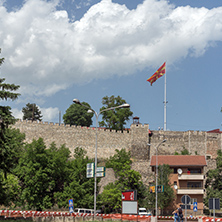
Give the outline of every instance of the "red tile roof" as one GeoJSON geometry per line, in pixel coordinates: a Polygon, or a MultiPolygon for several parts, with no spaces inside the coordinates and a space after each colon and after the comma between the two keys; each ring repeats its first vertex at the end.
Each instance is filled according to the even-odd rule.
{"type": "Polygon", "coordinates": [[[222,133],[222,131],[219,130],[221,129],[213,129],[215,130],[207,131],[207,133],[222,133]]]}
{"type": "MultiPolygon", "coordinates": [[[[168,164],[170,166],[205,166],[207,165],[206,161],[205,156],[193,155],[158,155],[158,165],[168,164]]],[[[152,156],[150,165],[152,166],[156,166],[156,156],[152,156]]]]}

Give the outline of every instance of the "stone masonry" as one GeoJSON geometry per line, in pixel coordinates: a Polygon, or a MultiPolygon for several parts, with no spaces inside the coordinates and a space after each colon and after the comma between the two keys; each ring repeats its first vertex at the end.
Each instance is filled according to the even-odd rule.
{"type": "MultiPolygon", "coordinates": [[[[222,148],[222,134],[218,133],[211,133],[199,131],[185,131],[187,132],[179,131],[150,131],[148,124],[132,124],[130,130],[120,131],[109,130],[102,128],[98,128],[98,142],[97,155],[98,159],[105,159],[115,154],[115,149],[126,149],[126,151],[131,151],[131,157],[133,161],[132,168],[141,173],[143,182],[148,185],[149,181],[153,181],[153,175],[150,166],[150,157],[156,154],[156,147],[160,144],[163,139],[167,139],[167,141],[159,146],[158,151],[158,155],[172,155],[176,152],[180,153],[183,149],[187,149],[192,155],[205,155],[209,163],[208,169],[211,169],[215,167],[215,159],[217,156],[217,150],[222,148]]],[[[54,141],[58,147],[64,144],[69,148],[72,154],[73,154],[75,147],[82,147],[87,151],[87,155],[91,158],[94,158],[95,154],[95,148],[96,128],[92,127],[70,126],[44,122],[18,121],[12,127],[17,128],[22,132],[26,134],[26,142],[30,143],[34,139],[41,137],[44,139],[46,146],[49,146],[54,141]]]]}

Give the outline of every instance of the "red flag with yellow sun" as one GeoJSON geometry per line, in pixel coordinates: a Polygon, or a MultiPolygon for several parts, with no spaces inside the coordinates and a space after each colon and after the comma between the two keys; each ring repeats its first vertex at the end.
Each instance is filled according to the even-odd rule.
{"type": "Polygon", "coordinates": [[[153,83],[159,78],[165,74],[166,70],[166,62],[164,62],[162,66],[149,78],[146,80],[151,83],[151,87],[153,83]]]}

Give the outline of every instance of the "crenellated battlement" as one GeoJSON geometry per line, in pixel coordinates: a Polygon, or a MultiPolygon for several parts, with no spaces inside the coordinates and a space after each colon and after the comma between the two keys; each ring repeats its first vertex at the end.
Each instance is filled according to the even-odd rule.
{"type": "MultiPolygon", "coordinates": [[[[149,166],[149,162],[152,155],[156,155],[155,151],[157,146],[159,155],[174,155],[176,151],[179,153],[185,149],[187,149],[191,155],[204,155],[207,157],[211,158],[212,164],[209,165],[208,169],[214,167],[218,149],[222,149],[222,134],[218,133],[210,133],[203,131],[177,131],[149,130],[149,124],[131,124],[130,128],[122,131],[110,130],[105,128],[99,127],[97,133],[97,154],[98,160],[108,158],[116,153],[116,149],[120,150],[124,148],[126,151],[130,151],[133,162],[132,168],[141,173],[143,182],[148,185],[152,176],[151,168],[149,166]],[[160,144],[164,139],[168,140],[164,143],[160,144]]],[[[22,120],[16,122],[12,127],[20,129],[20,131],[26,134],[26,142],[31,143],[33,139],[43,138],[47,148],[54,141],[58,147],[64,144],[70,149],[72,155],[76,147],[81,147],[85,149],[90,158],[95,158],[96,128],[92,127],[71,126],[67,125],[49,122],[43,122],[21,121],[22,120]]]]}
{"type": "MultiPolygon", "coordinates": [[[[44,121],[46,122],[41,121],[37,121],[25,120],[18,119],[15,125],[17,126],[21,125],[20,124],[25,126],[28,125],[33,125],[33,127],[45,125],[48,126],[61,127],[61,128],[63,127],[67,129],[67,128],[71,128],[92,130],[96,130],[96,127],[79,126],[73,125],[72,126],[64,124],[64,123],[59,124],[59,123],[50,122],[44,121]]],[[[110,133],[129,133],[130,129],[118,130],[112,130],[102,127],[98,127],[98,131],[102,131],[110,133]]]]}
{"type": "MultiPolygon", "coordinates": [[[[149,130],[149,124],[137,124],[131,124],[130,129],[115,131],[117,130],[110,130],[102,127],[98,127],[98,158],[107,158],[115,153],[115,150],[124,148],[128,151],[131,151],[132,157],[137,160],[149,160],[150,156],[154,155],[155,148],[163,139],[167,139],[167,142],[163,144],[159,147],[160,153],[165,154],[173,154],[176,152],[180,152],[184,149],[187,149],[192,155],[208,155],[212,158],[216,158],[218,149],[222,149],[222,134],[218,133],[209,133],[205,131],[177,131],[149,130]]],[[[19,120],[13,127],[18,128],[26,134],[26,141],[31,143],[33,139],[43,138],[48,147],[53,141],[59,146],[65,143],[72,153],[77,146],[85,148],[89,156],[94,156],[96,127],[74,126],[49,122],[25,121],[19,120]]]]}

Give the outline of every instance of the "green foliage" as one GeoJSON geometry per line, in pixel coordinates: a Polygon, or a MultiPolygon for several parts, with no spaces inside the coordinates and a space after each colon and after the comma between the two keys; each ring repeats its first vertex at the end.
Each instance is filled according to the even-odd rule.
{"type": "Polygon", "coordinates": [[[18,129],[6,128],[3,130],[4,129],[0,129],[0,168],[4,173],[5,178],[7,177],[7,173],[10,173],[15,166],[16,166],[21,155],[23,150],[23,142],[25,138],[25,135],[21,133],[20,132],[18,129]]]}
{"type": "Polygon", "coordinates": [[[115,154],[107,160],[106,165],[107,168],[113,168],[113,169],[117,175],[124,168],[128,167],[129,170],[131,168],[132,160],[130,158],[131,156],[130,151],[128,152],[127,153],[125,149],[118,150],[117,148],[116,150],[116,154],[115,154]]]}
{"type": "Polygon", "coordinates": [[[120,212],[121,206],[121,194],[123,191],[130,190],[137,190],[137,196],[139,201],[139,205],[144,203],[145,195],[146,191],[145,187],[142,182],[140,173],[136,171],[131,169],[131,166],[132,162],[130,158],[130,152],[126,152],[126,150],[125,149],[119,150],[116,149],[116,154],[108,159],[106,163],[106,167],[109,168],[113,168],[117,177],[117,180],[113,183],[111,183],[104,187],[104,191],[99,195],[98,200],[99,198],[98,205],[102,208],[103,208],[106,213],[116,212],[120,212]]]}
{"type": "Polygon", "coordinates": [[[112,183],[110,183],[104,187],[104,191],[99,195],[98,200],[98,204],[103,208],[105,213],[115,213],[119,212],[119,209],[121,209],[121,196],[122,192],[120,188],[116,184],[112,183]]]}
{"type": "Polygon", "coordinates": [[[18,177],[20,181],[21,185],[21,193],[20,198],[16,205],[23,206],[27,209],[33,209],[38,210],[49,209],[55,204],[54,195],[55,192],[63,190],[63,185],[70,173],[68,169],[66,164],[70,155],[70,151],[62,145],[58,150],[53,142],[48,150],[47,150],[42,138],[37,139],[39,140],[35,140],[30,144],[25,145],[25,152],[19,160],[19,163],[14,172],[18,177]]]}
{"type": "MultiPolygon", "coordinates": [[[[184,147],[183,148],[183,149],[180,154],[176,151],[175,151],[174,155],[191,155],[188,150],[184,147]]],[[[196,153],[196,155],[197,155],[197,154],[196,153]]]]}
{"type": "MultiPolygon", "coordinates": [[[[103,121],[99,122],[100,127],[101,126],[103,126],[110,129],[121,130],[123,130],[126,123],[133,114],[134,113],[130,111],[130,108],[117,108],[117,109],[106,111],[101,113],[103,121]]],[[[112,96],[110,97],[106,96],[102,98],[102,103],[104,106],[99,110],[101,111],[105,109],[118,106],[123,104],[127,102],[119,96],[117,97],[112,96]]]]}
{"type": "Polygon", "coordinates": [[[11,84],[4,83],[5,79],[6,78],[0,78],[0,97],[2,100],[6,100],[11,99],[13,101],[18,98],[18,96],[21,94],[12,92],[10,91],[15,91],[19,89],[20,86],[19,85],[11,84]]]}
{"type": "Polygon", "coordinates": [[[206,176],[207,178],[205,186],[206,188],[206,197],[204,200],[205,205],[208,206],[208,202],[209,198],[220,198],[220,204],[222,204],[222,151],[220,150],[219,149],[217,153],[218,155],[216,159],[216,169],[212,169],[207,172],[206,176]]]}
{"type": "Polygon", "coordinates": [[[23,120],[27,120],[38,121],[36,120],[42,121],[42,117],[41,112],[36,104],[32,103],[34,104],[27,103],[26,105],[27,106],[22,108],[23,116],[23,120]]]}
{"type": "MultiPolygon", "coordinates": [[[[18,93],[17,93],[12,92],[18,90],[20,86],[19,85],[11,84],[4,83],[5,79],[6,78],[0,78],[0,97],[2,100],[6,100],[11,99],[12,101],[16,99],[17,99],[20,94],[18,93]]],[[[0,67],[3,64],[4,60],[4,58],[0,58],[0,67]]],[[[0,54],[1,52],[1,47],[0,49],[0,54]]]]}
{"type": "Polygon", "coordinates": [[[172,171],[168,165],[162,164],[164,165],[159,165],[159,171],[158,184],[163,185],[164,187],[164,192],[159,194],[158,195],[158,206],[162,209],[163,209],[170,205],[168,204],[171,203],[173,201],[174,197],[174,191],[171,184],[170,183],[169,177],[172,172],[172,171]]]}
{"type": "Polygon", "coordinates": [[[87,108],[81,105],[77,104],[73,104],[67,109],[65,114],[63,115],[63,119],[65,124],[74,125],[84,126],[88,126],[92,125],[92,121],[93,113],[87,113],[87,111],[91,108],[89,104],[85,102],[82,102],[82,104],[90,108],[87,108]]]}
{"type": "Polygon", "coordinates": [[[11,207],[13,210],[14,204],[15,199],[18,199],[20,194],[20,187],[18,178],[12,174],[8,174],[7,178],[4,178],[4,174],[2,173],[0,173],[0,175],[2,187],[0,187],[0,199],[5,201],[3,203],[3,204],[8,207],[11,207]]]}
{"type": "Polygon", "coordinates": [[[56,193],[55,195],[56,201],[59,207],[63,207],[67,206],[69,198],[70,199],[74,199],[74,207],[89,208],[93,209],[94,189],[94,179],[92,178],[90,179],[86,178],[86,167],[87,163],[92,162],[92,160],[89,160],[87,156],[85,156],[86,152],[81,148],[77,147],[76,149],[75,147],[74,155],[75,159],[68,162],[68,166],[70,170],[70,173],[65,183],[64,184],[64,188],[63,192],[56,193]]]}
{"type": "MultiPolygon", "coordinates": [[[[13,189],[10,188],[8,182],[10,178],[7,177],[16,165],[21,154],[22,149],[23,145],[23,141],[25,137],[24,134],[22,134],[17,130],[9,128],[10,123],[14,125],[15,119],[12,115],[10,106],[0,106],[0,204],[5,204],[7,207],[11,202],[11,195],[13,189]]],[[[5,83],[5,78],[0,78],[0,100],[7,100],[9,99],[13,101],[21,94],[13,92],[18,90],[20,86],[12,84],[5,83]]],[[[4,58],[0,58],[0,67],[4,61],[4,58]]],[[[1,53],[1,48],[0,51],[1,53]]]]}
{"type": "Polygon", "coordinates": [[[27,144],[25,147],[26,152],[24,154],[20,159],[17,167],[15,170],[15,172],[21,182],[21,189],[22,189],[19,203],[16,204],[22,205],[29,209],[41,210],[51,207],[51,201],[50,196],[49,189],[52,184],[53,187],[53,182],[51,176],[50,161],[47,155],[46,146],[41,138],[37,140],[33,140],[32,144],[27,144]],[[46,201],[50,199],[47,203],[46,201]]]}
{"type": "Polygon", "coordinates": [[[190,155],[189,151],[188,151],[184,146],[182,152],[181,150],[181,155],[190,155]]]}
{"type": "MultiPolygon", "coordinates": [[[[158,193],[158,206],[162,209],[163,209],[169,206],[170,202],[171,204],[174,198],[174,192],[171,184],[170,183],[169,177],[172,172],[171,171],[169,165],[162,164],[164,165],[159,165],[158,170],[158,185],[163,185],[164,187],[164,192],[162,193],[158,193]]],[[[156,194],[154,193],[147,193],[147,198],[148,208],[155,208],[156,194]]]]}

